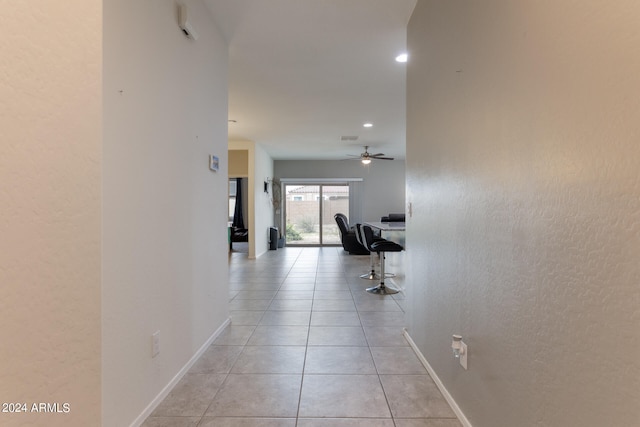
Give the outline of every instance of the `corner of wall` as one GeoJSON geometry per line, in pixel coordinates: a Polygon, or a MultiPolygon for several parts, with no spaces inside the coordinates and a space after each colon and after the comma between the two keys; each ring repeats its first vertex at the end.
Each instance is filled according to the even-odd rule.
{"type": "Polygon", "coordinates": [[[203,1],[186,0],[199,37],[195,40],[185,37],[178,26],[176,1],[132,2],[125,0],[104,1],[104,53],[103,57],[104,121],[102,206],[103,218],[102,246],[103,250],[102,426],[128,426],[171,381],[229,315],[228,299],[219,297],[228,293],[227,209],[228,183],[227,123],[228,113],[228,47],[214,27],[203,1]],[[151,354],[151,335],[160,330],[160,354],[151,354]],[[217,155],[221,161],[217,173],[209,169],[209,155],[217,155]],[[122,28],[138,30],[135,38],[122,28]]]}

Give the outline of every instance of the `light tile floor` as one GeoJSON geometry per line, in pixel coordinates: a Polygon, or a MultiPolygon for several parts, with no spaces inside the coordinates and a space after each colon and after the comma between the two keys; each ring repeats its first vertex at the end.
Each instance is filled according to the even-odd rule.
{"type": "Polygon", "coordinates": [[[269,252],[256,260],[248,260],[245,253],[232,253],[229,258],[231,323],[207,350],[145,422],[142,427],[454,427],[462,426],[403,336],[403,294],[388,296],[371,295],[363,290],[372,283],[358,277],[368,270],[369,257],[348,255],[340,248],[287,248],[269,252]]]}

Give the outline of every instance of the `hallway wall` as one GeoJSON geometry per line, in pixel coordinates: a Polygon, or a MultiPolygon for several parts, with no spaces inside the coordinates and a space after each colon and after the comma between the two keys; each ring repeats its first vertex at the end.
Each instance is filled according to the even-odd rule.
{"type": "Polygon", "coordinates": [[[274,174],[274,161],[260,144],[255,144],[254,153],[255,153],[254,166],[255,185],[253,189],[253,193],[255,202],[255,257],[259,257],[268,251],[269,246],[268,231],[269,227],[276,225],[274,221],[274,210],[271,201],[272,193],[264,193],[264,182],[269,178],[273,178],[274,174]]]}
{"type": "Polygon", "coordinates": [[[187,0],[190,19],[199,36],[197,41],[187,39],[178,27],[177,4],[174,0],[104,1],[104,166],[103,191],[103,427],[130,425],[174,378],[190,359],[228,318],[227,285],[227,204],[219,202],[227,198],[227,46],[213,24],[210,13],[201,0],[187,0]],[[160,330],[160,355],[151,358],[151,334],[160,330]],[[212,172],[208,167],[210,154],[219,156],[220,171],[212,172]]]}
{"type": "Polygon", "coordinates": [[[245,226],[249,231],[249,242],[248,259],[255,259],[264,254],[268,249],[268,228],[274,225],[273,210],[269,194],[265,193],[263,184],[267,177],[273,177],[273,160],[267,152],[260,145],[252,141],[242,140],[228,141],[228,146],[230,151],[242,150],[247,152],[248,169],[247,214],[245,218],[245,226]]]}
{"type": "Polygon", "coordinates": [[[0,426],[46,425],[50,426],[95,425],[100,418],[100,338],[101,205],[100,198],[101,166],[101,110],[102,0],[71,0],[63,2],[34,0],[26,2],[3,2],[0,19],[0,277],[0,402],[27,403],[27,413],[0,412],[0,426]],[[61,412],[68,403],[68,413],[33,413],[31,404],[40,403],[59,403],[61,412]]]}
{"type": "Polygon", "coordinates": [[[407,297],[409,333],[473,426],[620,426],[637,424],[640,417],[640,338],[638,333],[640,293],[640,181],[638,172],[640,119],[640,5],[632,0],[605,4],[600,1],[569,2],[447,1],[420,0],[409,23],[407,197],[415,215],[407,223],[407,297]],[[451,334],[461,334],[469,346],[469,368],[465,372],[451,355],[451,334]]]}

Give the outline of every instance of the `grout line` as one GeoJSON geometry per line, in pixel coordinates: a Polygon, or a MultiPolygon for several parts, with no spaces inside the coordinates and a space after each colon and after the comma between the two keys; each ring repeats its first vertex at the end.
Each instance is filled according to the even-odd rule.
{"type": "MultiPolygon", "coordinates": [[[[364,326],[362,314],[373,310],[360,310],[356,302],[359,298],[358,292],[364,292],[361,288],[362,283],[353,280],[348,276],[355,273],[355,268],[361,265],[359,259],[348,257],[340,253],[341,248],[320,248],[314,252],[298,249],[292,256],[274,258],[270,257],[262,263],[250,259],[247,267],[254,266],[254,270],[242,268],[235,269],[239,272],[248,271],[247,279],[241,281],[243,288],[239,292],[263,289],[251,289],[253,284],[252,280],[259,279],[257,286],[263,278],[265,286],[271,283],[277,286],[272,297],[262,299],[268,300],[268,304],[264,310],[238,310],[242,311],[261,311],[256,325],[236,325],[240,326],[250,326],[254,328],[233,362],[198,423],[199,426],[231,376],[232,371],[265,317],[268,311],[280,311],[270,309],[280,292],[284,292],[283,286],[288,279],[293,279],[290,275],[297,272],[297,267],[302,270],[294,276],[305,277],[301,273],[313,266],[315,271],[311,295],[311,306],[306,324],[307,332],[305,344],[295,421],[295,426],[299,424],[302,397],[306,377],[317,375],[357,376],[364,375],[376,375],[386,402],[390,417],[380,419],[391,419],[395,427],[396,421],[391,410],[389,399],[384,389],[378,367],[373,356],[371,343],[364,326]],[[344,298],[345,301],[352,301],[359,325],[317,325],[324,327],[359,327],[364,337],[364,341],[371,359],[375,373],[367,374],[353,373],[349,374],[307,373],[307,361],[314,310],[315,303],[325,298],[316,298],[317,295],[323,296],[330,292],[349,290],[349,298],[344,298]],[[271,270],[263,275],[259,275],[261,267],[274,265],[274,275],[270,277],[271,270]],[[319,284],[327,284],[334,288],[323,290],[317,294],[319,284]],[[330,266],[333,262],[336,267],[333,271],[330,266]],[[278,270],[277,265],[283,268],[278,270]]],[[[375,318],[374,324],[368,327],[372,329],[386,325],[375,318]]],[[[339,347],[356,347],[363,348],[363,346],[344,344],[335,344],[339,347]]],[[[392,299],[403,312],[402,307],[392,296],[392,299]]],[[[261,325],[265,326],[293,326],[295,325],[261,325]]],[[[253,373],[235,374],[236,375],[257,375],[253,373]]],[[[241,294],[237,293],[230,301],[235,299],[241,294]]],[[[258,375],[281,375],[276,373],[258,375]]],[[[282,418],[280,417],[260,417],[264,418],[282,418]]],[[[283,310],[287,311],[301,311],[299,310],[283,310]]],[[[332,347],[324,345],[322,347],[332,347]]]]}
{"type": "Polygon", "coordinates": [[[300,412],[302,396],[304,384],[306,363],[309,345],[309,341],[311,330],[311,324],[313,313],[313,307],[315,299],[315,295],[317,275],[317,265],[316,268],[316,274],[314,280],[314,284],[312,294],[312,300],[308,323],[307,326],[307,335],[306,339],[302,370],[300,382],[300,388],[298,398],[298,404],[296,410],[295,426],[297,427],[300,416],[300,412]]]}

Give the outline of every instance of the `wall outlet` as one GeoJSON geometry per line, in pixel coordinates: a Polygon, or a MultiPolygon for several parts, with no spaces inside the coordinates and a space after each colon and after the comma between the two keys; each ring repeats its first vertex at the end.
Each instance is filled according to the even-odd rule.
{"type": "Polygon", "coordinates": [[[461,342],[461,349],[460,354],[459,361],[462,367],[466,370],[467,370],[467,365],[468,349],[467,344],[462,341],[461,342]]]}
{"type": "Polygon", "coordinates": [[[159,354],[160,350],[160,341],[159,343],[160,335],[160,331],[156,331],[152,336],[152,357],[156,357],[159,354]]]}

